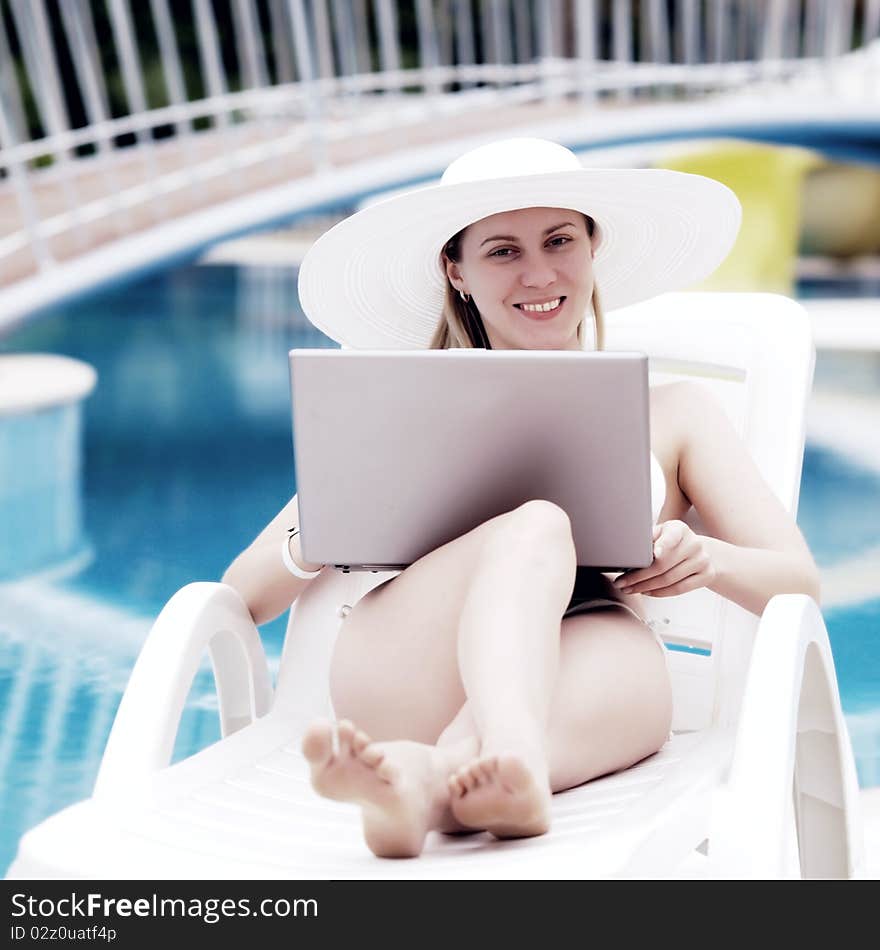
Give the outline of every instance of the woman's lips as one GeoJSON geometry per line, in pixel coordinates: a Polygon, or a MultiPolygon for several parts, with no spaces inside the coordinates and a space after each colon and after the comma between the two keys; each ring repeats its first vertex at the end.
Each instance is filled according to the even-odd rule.
{"type": "Polygon", "coordinates": [[[566,301],[567,297],[561,297],[559,306],[549,311],[540,311],[526,310],[519,306],[515,307],[522,315],[529,319],[537,321],[544,321],[552,319],[560,313],[566,301]]]}

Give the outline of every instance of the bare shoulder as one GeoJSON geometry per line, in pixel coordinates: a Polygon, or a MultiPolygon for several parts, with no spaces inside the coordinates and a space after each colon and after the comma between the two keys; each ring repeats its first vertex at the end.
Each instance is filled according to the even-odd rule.
{"type": "Polygon", "coordinates": [[[733,544],[749,547],[782,550],[802,551],[807,548],[795,522],[765,481],[736,426],[721,401],[710,388],[695,381],[682,381],[657,388],[656,410],[652,399],[652,427],[656,418],[661,433],[665,431],[667,443],[675,447],[678,485],[683,495],[697,511],[707,534],[733,544]]]}
{"type": "Polygon", "coordinates": [[[727,419],[724,409],[708,388],[690,380],[682,380],[651,387],[650,394],[651,427],[656,430],[659,436],[662,432],[664,442],[671,443],[680,455],[686,448],[688,439],[693,437],[702,425],[727,419]]]}
{"type": "Polygon", "coordinates": [[[651,431],[652,431],[652,447],[656,454],[666,457],[670,465],[676,467],[688,432],[688,419],[692,417],[692,407],[698,405],[701,397],[705,398],[703,391],[694,383],[687,381],[677,381],[650,387],[649,395],[651,431]]]}
{"type": "Polygon", "coordinates": [[[706,390],[698,384],[689,380],[679,380],[672,382],[661,384],[650,387],[650,398],[652,409],[656,406],[660,411],[669,411],[674,407],[678,409],[697,402],[705,396],[706,390]]]}

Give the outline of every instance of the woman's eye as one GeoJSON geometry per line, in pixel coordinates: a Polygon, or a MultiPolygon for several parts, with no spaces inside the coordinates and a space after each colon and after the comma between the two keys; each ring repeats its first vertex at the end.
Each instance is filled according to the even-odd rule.
{"type": "MultiPolygon", "coordinates": [[[[488,257],[507,258],[517,253],[517,249],[510,247],[500,247],[489,252],[488,257]]],[[[552,247],[561,247],[571,242],[573,238],[566,235],[558,235],[549,240],[547,246],[552,247]]]]}

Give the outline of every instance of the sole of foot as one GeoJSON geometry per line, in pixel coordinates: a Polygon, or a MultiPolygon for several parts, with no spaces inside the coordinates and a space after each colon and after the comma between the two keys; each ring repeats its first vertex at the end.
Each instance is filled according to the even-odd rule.
{"type": "Polygon", "coordinates": [[[392,762],[386,748],[392,743],[373,743],[369,736],[348,720],[340,721],[335,728],[329,721],[323,720],[311,725],[303,737],[302,751],[310,766],[312,786],[320,795],[338,801],[347,801],[361,806],[365,840],[375,855],[382,857],[414,857],[421,853],[429,826],[430,805],[422,783],[404,774],[402,769],[392,762]]]}
{"type": "Polygon", "coordinates": [[[450,805],[452,813],[457,820],[470,827],[484,829],[499,838],[530,837],[546,833],[550,826],[550,788],[542,788],[534,774],[520,757],[511,753],[481,757],[452,774],[449,779],[450,805]]]}

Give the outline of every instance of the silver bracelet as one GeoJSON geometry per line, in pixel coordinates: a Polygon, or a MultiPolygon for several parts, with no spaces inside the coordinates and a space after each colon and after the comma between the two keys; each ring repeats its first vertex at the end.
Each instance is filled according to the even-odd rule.
{"type": "Polygon", "coordinates": [[[322,568],[311,572],[305,571],[296,564],[290,552],[289,545],[291,540],[299,533],[297,529],[291,529],[282,543],[282,561],[289,572],[293,575],[299,578],[308,580],[314,578],[321,572],[322,568]]]}

